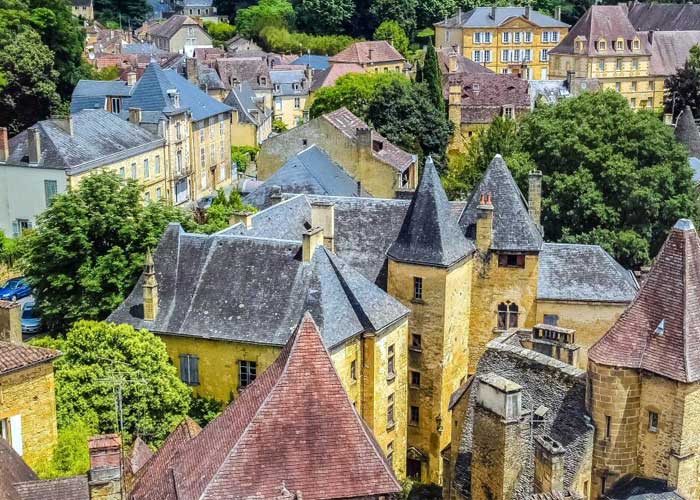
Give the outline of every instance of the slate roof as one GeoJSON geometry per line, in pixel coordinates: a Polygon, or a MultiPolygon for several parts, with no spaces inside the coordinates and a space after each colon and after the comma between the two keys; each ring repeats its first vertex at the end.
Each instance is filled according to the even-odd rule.
{"type": "Polygon", "coordinates": [[[149,31],[149,35],[155,37],[160,37],[169,39],[177,33],[184,26],[195,26],[202,31],[204,31],[196,21],[188,16],[184,15],[173,15],[164,22],[151,27],[149,31]]]}
{"type": "Polygon", "coordinates": [[[539,252],[543,242],[541,233],[529,214],[526,200],[517,185],[501,155],[496,155],[487,169],[481,181],[472,194],[467,206],[459,219],[459,224],[463,232],[467,234],[469,226],[476,223],[477,217],[477,208],[481,195],[491,193],[494,212],[492,249],[502,251],[539,252]]]}
{"type": "MultiPolygon", "coordinates": [[[[73,134],[69,134],[60,121],[54,120],[44,120],[34,125],[39,131],[41,142],[41,157],[39,165],[50,168],[80,170],[85,163],[96,167],[102,163],[115,161],[115,155],[132,155],[137,151],[149,151],[164,145],[164,140],[137,126],[124,121],[116,115],[103,110],[86,109],[71,115],[73,134]]],[[[24,130],[10,140],[10,150],[9,163],[28,165],[28,130],[24,130]]]]}
{"type": "MultiPolygon", "coordinates": [[[[472,28],[493,28],[501,26],[509,20],[515,17],[521,17],[525,18],[525,7],[496,7],[495,14],[495,18],[491,17],[492,11],[492,7],[478,7],[466,12],[460,12],[456,15],[452,17],[434,24],[436,26],[455,28],[457,27],[472,28]]],[[[529,21],[537,26],[550,28],[561,27],[568,27],[569,25],[554,18],[530,8],[529,21]]]]}
{"type": "Polygon", "coordinates": [[[257,89],[268,90],[272,88],[269,67],[263,58],[259,57],[230,57],[226,58],[217,59],[216,64],[216,68],[224,84],[230,87],[237,82],[248,82],[253,89],[257,89]]]}
{"type": "Polygon", "coordinates": [[[676,139],[687,148],[691,157],[700,157],[700,133],[694,119],[690,106],[686,106],[679,116],[676,123],[675,134],[676,139]]]}
{"type": "Polygon", "coordinates": [[[362,65],[379,63],[404,62],[405,60],[401,53],[397,50],[388,42],[383,39],[378,41],[370,41],[356,42],[337,54],[329,58],[329,63],[353,63],[362,65]]]}
{"type": "Polygon", "coordinates": [[[472,242],[466,239],[453,216],[451,207],[432,159],[428,157],[417,189],[414,194],[397,238],[387,251],[387,255],[398,261],[431,266],[448,267],[472,254],[475,248],[472,242]]]}
{"type": "MultiPolygon", "coordinates": [[[[457,69],[456,73],[484,73],[493,74],[493,71],[479,63],[475,62],[461,54],[457,53],[457,69]]],[[[452,48],[443,48],[439,49],[435,49],[438,57],[439,67],[443,75],[447,75],[449,72],[449,61],[450,53],[454,52],[452,48]]]]}
{"type": "Polygon", "coordinates": [[[124,54],[145,54],[149,55],[158,54],[162,54],[166,52],[160,49],[151,43],[130,43],[122,46],[121,53],[124,54]]]}
{"type": "Polygon", "coordinates": [[[224,90],[227,88],[222,81],[219,76],[215,69],[204,65],[199,65],[197,69],[197,73],[198,83],[206,86],[206,90],[224,90]]]}
{"type": "Polygon", "coordinates": [[[358,64],[354,63],[347,63],[343,64],[334,64],[323,70],[315,72],[310,91],[313,92],[320,88],[334,85],[341,76],[352,73],[365,73],[364,68],[358,64]]]}
{"type": "Polygon", "coordinates": [[[270,72],[270,77],[273,84],[273,89],[274,95],[293,96],[297,96],[308,95],[310,86],[305,74],[303,67],[299,69],[278,69],[275,67],[270,72]],[[298,84],[299,88],[295,90],[293,87],[294,84],[298,84]],[[276,85],[277,89],[274,89],[276,85]]]}
{"type": "MultiPolygon", "coordinates": [[[[291,158],[278,170],[259,187],[245,198],[245,203],[257,206],[263,206],[273,192],[315,194],[337,196],[358,196],[357,182],[339,165],[332,160],[325,151],[316,146],[312,145],[291,158]]],[[[362,190],[359,195],[368,196],[367,192],[362,190]]]]}
{"type": "Polygon", "coordinates": [[[298,327],[275,362],[246,389],[237,400],[193,439],[183,442],[173,454],[168,469],[149,481],[142,479],[138,481],[132,494],[133,500],[189,498],[214,499],[226,497],[247,498],[274,498],[284,492],[308,499],[369,497],[399,493],[401,488],[373,437],[353,407],[333,366],[330,356],[324,347],[319,331],[310,314],[306,313],[298,327]]]}
{"type": "MultiPolygon", "coordinates": [[[[184,233],[178,224],[170,224],[154,255],[159,291],[160,308],[156,321],[144,321],[143,316],[143,275],[123,304],[112,313],[109,320],[161,333],[272,345],[284,345],[305,310],[311,310],[317,318],[327,346],[332,348],[365,331],[378,332],[409,314],[406,308],[323,247],[317,249],[311,262],[303,263],[301,257],[301,233],[296,233],[296,241],[244,236],[231,236],[236,229],[244,230],[243,225],[234,226],[229,233],[206,236],[184,233]]],[[[254,227],[259,213],[253,220],[254,227]]]]}
{"type": "Polygon", "coordinates": [[[27,344],[19,344],[11,342],[0,341],[0,375],[2,375],[19,370],[25,369],[39,364],[49,362],[61,355],[59,351],[43,348],[31,346],[27,344]]]}
{"type": "Polygon", "coordinates": [[[443,89],[447,93],[450,85],[459,85],[461,89],[461,122],[466,124],[483,123],[490,123],[497,117],[502,115],[504,106],[513,106],[515,114],[530,110],[531,102],[528,90],[528,81],[511,74],[479,73],[449,75],[448,85],[443,89]]]}
{"type": "MultiPolygon", "coordinates": [[[[402,172],[409,168],[416,160],[415,156],[406,152],[393,144],[373,129],[371,129],[371,140],[380,142],[382,145],[382,149],[378,151],[372,150],[373,157],[391,166],[398,171],[402,172]]],[[[367,124],[347,109],[347,108],[343,107],[335,111],[323,115],[319,118],[326,121],[336,128],[351,140],[357,141],[357,128],[370,128],[367,124]]]]}
{"type": "Polygon", "coordinates": [[[264,110],[261,101],[256,95],[248,81],[243,81],[236,85],[233,85],[229,94],[223,102],[239,112],[238,117],[239,122],[254,124],[258,126],[262,124],[266,118],[272,114],[271,110],[264,110]]]}
{"type": "Polygon", "coordinates": [[[695,45],[700,44],[700,31],[669,31],[667,32],[655,32],[651,34],[652,38],[650,68],[650,75],[669,77],[674,74],[686,64],[691,48],[695,45]]]}
{"type": "Polygon", "coordinates": [[[291,62],[292,65],[298,65],[309,66],[315,71],[324,70],[329,67],[329,56],[305,54],[291,62]]]}
{"type": "Polygon", "coordinates": [[[662,480],[637,477],[625,477],[617,482],[609,492],[603,497],[608,500],[684,500],[684,498],[675,492],[662,480]]]}
{"type": "Polygon", "coordinates": [[[637,294],[638,286],[632,273],[624,269],[617,261],[598,245],[563,244],[559,243],[544,243],[539,254],[539,269],[537,295],[538,300],[585,301],[623,303],[631,302],[637,294]]]}
{"type": "Polygon", "coordinates": [[[564,446],[564,488],[571,488],[578,472],[585,463],[595,431],[586,414],[586,372],[539,353],[524,348],[518,343],[509,341],[513,334],[503,334],[487,344],[487,349],[478,364],[474,381],[464,397],[468,397],[467,413],[459,442],[452,445],[459,447],[455,468],[455,484],[466,498],[470,498],[471,470],[474,413],[480,377],[495,374],[521,386],[522,408],[531,411],[541,406],[548,408],[543,422],[528,429],[522,437],[523,467],[517,479],[512,497],[515,500],[529,499],[534,492],[534,477],[535,439],[540,436],[547,436],[564,446]]]}
{"type": "Polygon", "coordinates": [[[107,81],[81,80],[76,84],[71,97],[70,110],[71,114],[84,109],[105,109],[105,97],[108,96],[122,97],[130,95],[131,89],[125,81],[107,81]]]}
{"type": "Polygon", "coordinates": [[[609,331],[589,349],[589,359],[602,365],[642,369],[673,380],[688,383],[700,380],[700,311],[697,306],[700,299],[700,240],[692,222],[686,219],[682,219],[677,222],[660,251],[635,300],[624,312],[609,331]]]}
{"type": "Polygon", "coordinates": [[[654,2],[646,3],[635,2],[629,8],[628,13],[628,17],[633,26],[639,31],[696,31],[700,30],[700,5],[689,3],[671,4],[653,3],[654,2]]]}

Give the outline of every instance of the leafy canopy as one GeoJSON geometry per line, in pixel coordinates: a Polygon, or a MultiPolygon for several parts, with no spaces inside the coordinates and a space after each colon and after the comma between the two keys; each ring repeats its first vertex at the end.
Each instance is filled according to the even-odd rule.
{"type": "Polygon", "coordinates": [[[140,185],[132,180],[123,181],[115,173],[95,173],[84,179],[78,188],[55,197],[51,205],[38,219],[38,228],[28,238],[28,250],[25,260],[25,273],[34,290],[36,301],[48,328],[54,331],[63,331],[78,319],[103,319],[120,304],[132,288],[141,271],[146,250],[156,246],[168,222],[181,222],[187,228],[193,228],[192,216],[180,210],[162,203],[143,204],[140,185]]]}
{"type": "Polygon", "coordinates": [[[689,56],[683,68],[679,69],[676,74],[666,79],[665,85],[667,89],[665,96],[665,111],[668,113],[673,113],[674,120],[686,106],[690,106],[694,116],[698,118],[700,110],[700,46],[696,45],[691,48],[689,56]]]}
{"type": "Polygon", "coordinates": [[[179,378],[175,368],[170,361],[164,344],[157,336],[146,330],[135,330],[133,326],[91,321],[80,321],[69,331],[65,339],[54,339],[46,337],[36,341],[36,345],[58,349],[64,354],[54,363],[56,383],[57,415],[59,426],[65,430],[77,417],[93,422],[100,433],[114,432],[118,430],[114,386],[109,380],[120,377],[131,382],[123,384],[122,400],[125,438],[138,435],[148,442],[160,443],[188,412],[190,400],[190,390],[179,378]]]}
{"type": "Polygon", "coordinates": [[[315,34],[343,34],[344,28],[350,20],[355,12],[355,4],[354,0],[301,0],[297,2],[296,8],[297,22],[301,30],[315,34]]]}
{"type": "Polygon", "coordinates": [[[258,4],[237,11],[235,24],[239,34],[249,38],[257,38],[263,28],[268,27],[287,28],[289,29],[294,27],[295,19],[295,12],[291,3],[286,0],[260,0],[258,4]]]}
{"type": "Polygon", "coordinates": [[[222,22],[205,22],[204,27],[207,32],[212,38],[215,42],[224,42],[232,38],[236,31],[236,28],[232,25],[228,23],[222,22]]]}
{"type": "Polygon", "coordinates": [[[409,43],[408,37],[400,25],[395,21],[389,20],[381,23],[374,33],[374,40],[388,40],[400,53],[406,57],[408,55],[409,43]]]}

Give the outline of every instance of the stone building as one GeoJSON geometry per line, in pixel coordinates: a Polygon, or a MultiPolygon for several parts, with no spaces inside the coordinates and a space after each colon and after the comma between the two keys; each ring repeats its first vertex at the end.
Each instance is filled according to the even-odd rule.
{"type": "Polygon", "coordinates": [[[700,462],[700,399],[700,354],[698,347],[700,340],[700,318],[697,313],[698,294],[700,289],[700,239],[691,221],[682,219],[676,223],[658,255],[636,298],[614,325],[589,351],[588,409],[596,429],[593,456],[592,495],[612,494],[611,498],[618,498],[615,483],[622,479],[625,486],[635,477],[656,479],[685,499],[697,498],[700,494],[700,481],[697,473],[700,462]]]}
{"type": "MultiPolygon", "coordinates": [[[[52,361],[61,355],[58,351],[30,346],[22,343],[20,312],[22,307],[16,302],[0,301],[0,439],[0,444],[4,440],[30,466],[34,467],[50,458],[57,441],[57,432],[55,386],[52,361]]],[[[2,471],[2,453],[0,453],[0,471],[2,471]]]]}
{"type": "Polygon", "coordinates": [[[276,65],[270,71],[270,76],[272,87],[273,119],[282,121],[290,130],[308,120],[307,102],[312,79],[311,69],[301,65],[276,65]]]}
{"type": "Polygon", "coordinates": [[[350,65],[354,70],[358,66],[368,73],[391,72],[396,72],[401,73],[405,71],[406,59],[393,46],[390,42],[383,40],[365,41],[354,43],[342,51],[328,59],[331,66],[341,65],[350,65]]]}
{"type": "Polygon", "coordinates": [[[152,42],[158,48],[167,52],[174,52],[184,54],[190,58],[196,48],[203,48],[212,47],[212,39],[206,31],[197,21],[186,15],[177,14],[171,16],[167,20],[152,27],[148,31],[145,37],[145,41],[152,42]]]}
{"type": "Polygon", "coordinates": [[[361,498],[371,500],[391,498],[401,493],[401,487],[391,471],[391,460],[397,458],[390,447],[385,457],[348,397],[330,355],[324,346],[325,341],[310,314],[306,313],[274,363],[233,403],[217,418],[196,434],[175,431],[152,459],[144,465],[128,498],[135,500],[187,498],[213,499],[228,498],[326,499],[361,498]]]}
{"type": "Polygon", "coordinates": [[[269,137],[272,131],[272,110],[265,107],[264,98],[257,96],[249,82],[245,81],[232,86],[230,91],[223,102],[232,107],[231,146],[258,146],[269,137]]]}
{"type": "Polygon", "coordinates": [[[94,9],[93,0],[73,0],[71,4],[71,10],[73,15],[77,17],[81,18],[85,21],[90,22],[94,20],[94,9]]]}
{"type": "Polygon", "coordinates": [[[345,108],[340,109],[314,119],[298,127],[268,139],[263,145],[257,159],[257,167],[258,179],[263,181],[269,178],[293,156],[312,145],[320,147],[373,197],[394,198],[397,191],[415,189],[418,181],[418,175],[415,155],[409,154],[393,144],[345,108]]]}

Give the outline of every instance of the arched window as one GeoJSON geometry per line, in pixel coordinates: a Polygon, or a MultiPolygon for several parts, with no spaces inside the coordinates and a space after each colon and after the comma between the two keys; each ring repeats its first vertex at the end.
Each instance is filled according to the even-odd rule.
{"type": "Polygon", "coordinates": [[[518,317],[519,309],[517,304],[508,301],[499,304],[497,307],[498,327],[499,330],[505,330],[511,328],[518,328],[518,317]]]}

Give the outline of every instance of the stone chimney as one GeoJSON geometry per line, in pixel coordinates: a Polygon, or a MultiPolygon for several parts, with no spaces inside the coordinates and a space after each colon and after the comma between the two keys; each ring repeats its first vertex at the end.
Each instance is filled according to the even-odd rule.
{"type": "Polygon", "coordinates": [[[521,410],[522,389],[519,385],[494,373],[489,373],[478,378],[477,396],[473,419],[473,430],[471,496],[476,499],[509,500],[514,497],[514,490],[523,465],[523,452],[525,445],[521,437],[528,425],[526,418],[521,420],[521,410]]]}
{"type": "Polygon", "coordinates": [[[542,197],[542,172],[538,170],[532,170],[528,176],[528,201],[529,213],[531,217],[541,230],[541,219],[542,197]]]}
{"type": "Polygon", "coordinates": [[[561,21],[561,6],[556,6],[554,12],[554,17],[557,21],[561,21]]]}
{"type": "Polygon", "coordinates": [[[535,460],[534,483],[535,492],[540,493],[552,493],[558,491],[564,491],[564,476],[565,470],[564,463],[565,449],[560,443],[546,435],[535,437],[535,460]]]}
{"type": "Polygon", "coordinates": [[[129,122],[130,122],[135,125],[139,125],[142,121],[142,112],[141,108],[129,108],[129,122]]]}
{"type": "Polygon", "coordinates": [[[22,343],[21,320],[21,306],[18,302],[0,301],[0,341],[6,341],[18,343],[22,343]]]}
{"type": "Polygon", "coordinates": [[[137,81],[136,72],[130,70],[127,74],[127,84],[132,87],[135,86],[137,81]]]}
{"type": "Polygon", "coordinates": [[[146,255],[144,270],[143,301],[144,313],[144,320],[149,321],[154,321],[158,315],[159,307],[159,300],[158,285],[155,273],[154,261],[150,249],[148,249],[146,255]]]}
{"type": "Polygon", "coordinates": [[[71,116],[68,117],[51,119],[52,121],[68,134],[72,136],[74,131],[73,128],[73,120],[71,116]]]}
{"type": "Polygon", "coordinates": [[[358,127],[356,130],[356,139],[358,147],[362,147],[367,148],[371,147],[371,129],[367,127],[358,127]]]}
{"type": "Polygon", "coordinates": [[[121,450],[121,438],[116,434],[107,434],[90,437],[88,441],[90,464],[88,479],[90,498],[104,500],[122,500],[122,473],[121,450]]]}
{"type": "Polygon", "coordinates": [[[456,50],[452,49],[449,53],[448,58],[448,73],[450,74],[454,74],[457,72],[458,66],[458,55],[456,50]]]}
{"type": "Polygon", "coordinates": [[[252,228],[253,222],[253,217],[254,213],[247,211],[236,211],[232,213],[232,214],[229,220],[229,225],[234,225],[239,223],[243,223],[246,229],[252,228]]]}
{"type": "Polygon", "coordinates": [[[0,127],[0,162],[4,162],[8,160],[9,156],[9,146],[8,131],[6,127],[0,127]]]}
{"type": "Polygon", "coordinates": [[[477,207],[476,236],[476,247],[481,253],[485,253],[490,249],[493,238],[493,228],[494,210],[492,202],[492,196],[491,192],[486,194],[481,194],[479,205],[477,207]]]}
{"type": "Polygon", "coordinates": [[[302,234],[302,258],[303,262],[311,262],[317,247],[323,245],[324,241],[324,235],[322,227],[313,227],[302,234]]]}
{"type": "Polygon", "coordinates": [[[462,117],[461,98],[462,88],[458,81],[450,82],[449,86],[448,107],[448,113],[450,121],[452,122],[456,130],[459,131],[461,126],[462,117]]]}
{"type": "Polygon", "coordinates": [[[497,7],[495,5],[491,7],[491,12],[489,17],[493,20],[497,19],[496,18],[497,7]]]}
{"type": "Polygon", "coordinates": [[[524,15],[524,16],[526,19],[530,19],[530,7],[529,5],[525,6],[524,15]]]}
{"type": "Polygon", "coordinates": [[[372,61],[373,51],[375,49],[369,48],[368,51],[368,60],[371,61],[372,61]]]}
{"type": "Polygon", "coordinates": [[[188,57],[186,60],[186,74],[188,81],[196,85],[198,84],[198,62],[196,58],[192,57],[188,57]]]}
{"type": "Polygon", "coordinates": [[[325,247],[334,252],[334,202],[316,201],[311,203],[311,212],[312,226],[321,228],[323,232],[323,243],[325,247]]]}
{"type": "Polygon", "coordinates": [[[39,129],[36,127],[32,127],[27,130],[28,151],[29,163],[32,164],[38,164],[41,160],[41,139],[39,129]]]}

